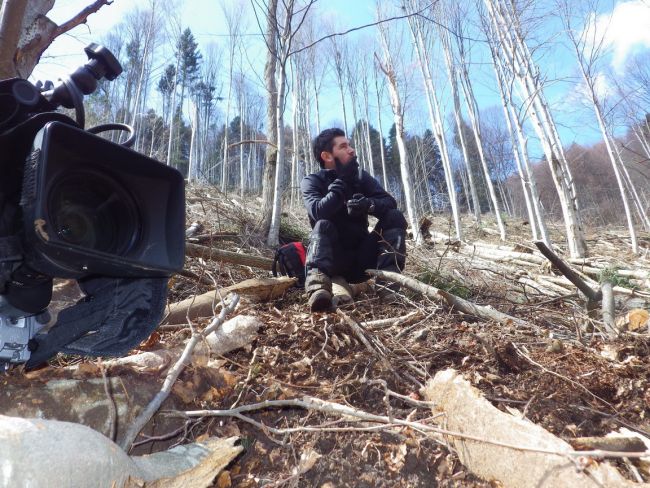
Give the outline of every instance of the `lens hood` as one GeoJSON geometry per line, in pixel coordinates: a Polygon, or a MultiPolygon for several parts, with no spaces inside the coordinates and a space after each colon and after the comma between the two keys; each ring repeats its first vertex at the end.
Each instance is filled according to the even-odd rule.
{"type": "Polygon", "coordinates": [[[143,277],[166,276],[182,269],[184,258],[184,182],[181,174],[176,170],[134,151],[65,123],[51,121],[36,134],[31,153],[25,163],[21,204],[23,212],[26,263],[35,270],[52,277],[77,278],[92,275],[123,277],[143,277]]]}

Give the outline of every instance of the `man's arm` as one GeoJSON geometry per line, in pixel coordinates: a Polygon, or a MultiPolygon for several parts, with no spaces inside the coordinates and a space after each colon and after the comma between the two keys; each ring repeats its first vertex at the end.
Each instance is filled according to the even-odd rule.
{"type": "Polygon", "coordinates": [[[346,184],[338,179],[328,186],[313,175],[308,175],[301,181],[301,192],[303,197],[303,201],[309,217],[314,221],[325,219],[331,219],[344,205],[345,200],[346,184]]]}
{"type": "Polygon", "coordinates": [[[379,216],[388,210],[397,208],[396,200],[388,193],[384,190],[377,180],[364,171],[361,185],[362,193],[368,198],[372,200],[375,206],[373,213],[374,215],[379,216]]]}

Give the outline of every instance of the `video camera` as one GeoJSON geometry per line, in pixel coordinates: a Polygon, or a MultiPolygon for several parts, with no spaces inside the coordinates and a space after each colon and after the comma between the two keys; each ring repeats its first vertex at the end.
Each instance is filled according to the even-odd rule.
{"type": "Polygon", "coordinates": [[[84,48],[90,60],[56,85],[50,82],[33,84],[19,77],[0,81],[0,364],[27,363],[27,367],[38,366],[58,352],[95,356],[114,356],[124,354],[149,336],[159,324],[166,302],[168,276],[182,269],[184,258],[184,180],[177,170],[129,149],[134,141],[134,130],[125,124],[108,124],[84,130],[85,118],[83,96],[93,93],[102,77],[112,82],[123,70],[109,50],[95,43],[84,48]],[[44,332],[50,317],[47,309],[52,298],[53,278],[75,279],[86,297],[59,313],[56,322],[44,332]],[[130,135],[124,143],[116,144],[95,134],[109,130],[128,131],[130,135]],[[75,119],[54,111],[61,106],[75,110],[75,119]]]}

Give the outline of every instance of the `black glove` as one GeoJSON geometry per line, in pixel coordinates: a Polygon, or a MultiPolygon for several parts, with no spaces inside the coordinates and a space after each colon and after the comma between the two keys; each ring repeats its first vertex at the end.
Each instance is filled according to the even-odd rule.
{"type": "Polygon", "coordinates": [[[372,200],[364,196],[363,194],[358,193],[353,195],[352,199],[348,200],[347,205],[348,215],[352,217],[362,217],[367,215],[370,208],[372,204],[372,200]]]}
{"type": "Polygon", "coordinates": [[[342,180],[349,184],[352,184],[359,181],[359,165],[356,156],[347,163],[348,164],[343,165],[338,159],[335,160],[337,176],[342,180]]]}
{"type": "Polygon", "coordinates": [[[336,178],[328,187],[328,192],[333,192],[338,194],[343,199],[345,199],[348,191],[348,187],[346,182],[339,178],[336,178]]]}

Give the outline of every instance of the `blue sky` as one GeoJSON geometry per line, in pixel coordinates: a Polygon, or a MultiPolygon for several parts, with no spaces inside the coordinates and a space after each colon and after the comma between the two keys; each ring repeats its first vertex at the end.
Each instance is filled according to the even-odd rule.
{"type": "MultiPolygon", "coordinates": [[[[600,139],[593,115],[578,103],[580,91],[574,58],[568,50],[554,49],[545,51],[540,58],[541,71],[554,81],[545,90],[557,120],[562,140],[565,146],[574,142],[589,144],[600,139]]],[[[603,2],[593,22],[597,29],[607,29],[606,42],[610,51],[608,67],[618,76],[624,76],[623,67],[628,56],[643,49],[650,49],[650,5],[641,0],[603,2]]],[[[115,0],[112,5],[104,7],[100,12],[91,16],[87,26],[81,26],[55,42],[33,74],[35,79],[56,79],[86,60],[82,48],[87,42],[99,40],[116,25],[135,4],[132,0],[115,0]]],[[[371,0],[320,0],[316,5],[319,21],[315,28],[326,34],[329,28],[340,31],[374,21],[375,2],[371,0]]],[[[184,0],[181,7],[183,25],[190,26],[203,51],[210,42],[224,42],[224,35],[227,31],[219,2],[214,0],[184,0]]],[[[491,66],[480,64],[486,61],[479,52],[477,56],[477,80],[475,87],[480,108],[497,105],[499,98],[493,86],[491,66]]],[[[51,16],[57,22],[64,21],[90,1],[86,0],[58,0],[51,16]]],[[[425,103],[410,103],[407,115],[407,127],[419,133],[427,124],[425,103]]],[[[247,53],[253,66],[260,66],[263,61],[263,51],[256,36],[250,36],[247,53]]],[[[338,96],[334,88],[322,92],[322,107],[338,107],[338,96]]],[[[558,37],[559,21],[547,23],[541,33],[541,37],[558,37]]],[[[340,120],[338,109],[325,110],[321,121],[326,124],[340,120]]],[[[259,29],[252,16],[246,16],[244,32],[258,35],[259,29]]],[[[374,27],[349,36],[353,38],[373,37],[377,35],[374,27]]],[[[388,101],[383,109],[385,130],[389,127],[391,115],[388,101]]],[[[419,73],[412,65],[411,84],[421,84],[419,73]]],[[[552,0],[538,0],[538,5],[542,8],[552,5],[552,0]]],[[[603,74],[602,81],[603,90],[607,91],[610,80],[603,74]]],[[[250,10],[250,2],[244,0],[243,4],[250,10]]],[[[373,53],[359,53],[360,56],[371,56],[373,53]]],[[[412,91],[417,94],[418,87],[414,87],[412,91]]]]}

